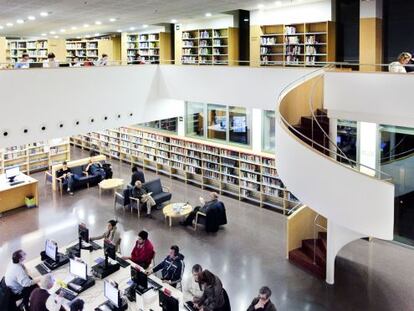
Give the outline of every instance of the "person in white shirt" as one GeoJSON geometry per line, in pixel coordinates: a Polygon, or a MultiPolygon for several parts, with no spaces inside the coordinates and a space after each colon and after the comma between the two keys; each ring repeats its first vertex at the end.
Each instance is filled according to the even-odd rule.
{"type": "Polygon", "coordinates": [[[40,278],[31,278],[28,273],[23,263],[26,258],[26,253],[22,250],[18,250],[13,253],[12,258],[12,262],[7,268],[5,275],[5,283],[10,289],[13,293],[16,301],[23,298],[23,303],[27,308],[30,295],[33,290],[37,288],[37,284],[40,280],[40,278]]]}
{"type": "Polygon", "coordinates": [[[29,302],[30,304],[30,311],[41,311],[45,310],[52,311],[57,311],[61,310],[62,305],[63,301],[63,291],[61,291],[60,295],[50,294],[49,291],[53,286],[55,281],[51,274],[46,274],[42,279],[40,283],[40,288],[37,288],[32,291],[29,302]]]}
{"type": "Polygon", "coordinates": [[[406,52],[403,52],[399,55],[398,60],[399,61],[392,62],[389,66],[389,72],[398,73],[406,73],[405,65],[407,65],[410,61],[412,59],[412,55],[410,53],[406,52]]]}
{"type": "Polygon", "coordinates": [[[185,293],[184,292],[185,301],[193,301],[198,300],[202,297],[203,293],[203,289],[202,285],[199,281],[201,274],[203,270],[201,266],[202,265],[196,264],[192,267],[192,276],[187,285],[187,287],[185,293]]]}
{"type": "Polygon", "coordinates": [[[55,60],[55,54],[53,53],[49,53],[48,55],[48,59],[43,62],[43,68],[54,68],[59,67],[59,62],[55,60]]]}
{"type": "Polygon", "coordinates": [[[30,67],[30,59],[28,54],[27,53],[23,53],[20,62],[17,62],[14,67],[16,69],[26,69],[30,67]]]}
{"type": "Polygon", "coordinates": [[[108,55],[106,54],[102,54],[102,55],[101,59],[98,60],[95,65],[98,66],[107,66],[108,64],[108,55]]]}
{"type": "Polygon", "coordinates": [[[81,67],[82,65],[82,61],[81,63],[78,57],[76,57],[74,58],[72,63],[70,63],[72,67],[81,67]]]}

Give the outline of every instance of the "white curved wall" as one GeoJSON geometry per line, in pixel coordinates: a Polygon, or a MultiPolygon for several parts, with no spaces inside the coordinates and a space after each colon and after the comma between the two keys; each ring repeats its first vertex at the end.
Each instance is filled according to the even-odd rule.
{"type": "Polygon", "coordinates": [[[285,185],[301,200],[313,209],[334,223],[367,236],[391,240],[393,236],[394,212],[393,208],[394,202],[394,186],[390,184],[356,172],[343,166],[313,150],[288,132],[280,123],[276,121],[276,137],[277,163],[278,171],[285,185]]]}

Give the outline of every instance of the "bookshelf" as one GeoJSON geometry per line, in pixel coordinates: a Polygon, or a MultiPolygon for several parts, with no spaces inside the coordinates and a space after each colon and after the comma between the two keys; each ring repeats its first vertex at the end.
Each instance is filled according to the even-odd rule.
{"type": "Polygon", "coordinates": [[[48,170],[52,165],[70,160],[70,147],[69,138],[53,140],[46,142],[39,142],[17,146],[8,147],[0,150],[0,173],[3,173],[8,167],[19,166],[21,172],[28,174],[44,170],[48,170]]]}
{"type": "Polygon", "coordinates": [[[12,63],[18,62],[21,58],[24,53],[29,54],[29,57],[32,62],[42,62],[47,59],[49,44],[48,39],[41,39],[37,40],[7,40],[7,60],[12,63]]]}
{"type": "Polygon", "coordinates": [[[136,127],[123,127],[71,137],[71,144],[87,150],[94,150],[111,158],[126,162],[181,181],[190,184],[198,186],[203,189],[214,191],[263,207],[271,208],[284,213],[298,203],[297,199],[285,188],[277,173],[275,165],[275,157],[269,154],[262,153],[258,154],[246,149],[231,147],[190,138],[167,134],[136,127]]]}
{"type": "Polygon", "coordinates": [[[322,66],[327,62],[331,62],[335,61],[335,31],[333,22],[318,22],[316,23],[304,23],[277,25],[273,25],[253,26],[251,30],[251,62],[253,66],[257,65],[259,62],[261,66],[322,66]]]}
{"type": "Polygon", "coordinates": [[[100,58],[103,53],[107,54],[110,61],[116,60],[120,60],[120,38],[116,37],[100,37],[102,38],[79,39],[66,39],[66,60],[71,63],[76,56],[80,61],[84,61],[88,59],[92,61],[96,61],[100,58]]]}
{"type": "Polygon", "coordinates": [[[122,61],[132,64],[136,59],[138,54],[140,55],[142,60],[148,63],[156,64],[163,63],[168,63],[172,59],[171,48],[171,37],[170,33],[164,32],[156,32],[152,33],[129,33],[123,34],[123,52],[122,61]]]}
{"type": "Polygon", "coordinates": [[[181,35],[181,40],[180,45],[176,51],[180,56],[180,63],[185,64],[214,65],[236,65],[238,58],[238,28],[228,28],[206,29],[188,30],[179,32],[178,35],[181,35]]]}

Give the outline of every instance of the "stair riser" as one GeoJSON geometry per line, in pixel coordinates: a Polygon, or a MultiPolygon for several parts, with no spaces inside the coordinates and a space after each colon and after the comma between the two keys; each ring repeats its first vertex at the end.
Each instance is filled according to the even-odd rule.
{"type": "Polygon", "coordinates": [[[299,259],[293,258],[289,258],[289,261],[297,266],[302,269],[318,278],[323,279],[325,279],[326,271],[325,273],[325,268],[322,268],[316,265],[309,265],[308,263],[304,262],[299,259]]]}

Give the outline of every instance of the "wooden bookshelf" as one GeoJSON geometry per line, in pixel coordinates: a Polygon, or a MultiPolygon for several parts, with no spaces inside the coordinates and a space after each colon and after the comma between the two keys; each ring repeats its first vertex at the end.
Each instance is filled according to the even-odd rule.
{"type": "Polygon", "coordinates": [[[253,26],[251,30],[251,65],[256,67],[259,63],[262,66],[323,66],[327,62],[335,62],[335,30],[333,22],[318,22],[316,23],[301,23],[295,24],[273,25],[253,26]]]}
{"type": "Polygon", "coordinates": [[[171,47],[171,34],[166,32],[159,32],[155,33],[126,33],[122,35],[122,49],[123,53],[122,58],[123,62],[130,64],[136,62],[138,53],[140,55],[142,60],[148,63],[156,64],[165,63],[169,63],[172,58],[171,47]]]}
{"type": "Polygon", "coordinates": [[[42,62],[46,60],[48,53],[54,52],[57,60],[64,60],[64,52],[63,54],[64,40],[46,39],[33,39],[31,40],[7,40],[6,60],[11,63],[14,63],[19,61],[24,53],[28,54],[31,61],[34,62],[42,62]]]}
{"type": "Polygon", "coordinates": [[[96,61],[100,58],[102,54],[107,54],[109,61],[115,61],[120,60],[120,39],[117,37],[104,37],[100,38],[80,39],[66,39],[66,60],[71,63],[76,56],[80,61],[84,61],[88,59],[92,61],[96,61]]]}
{"type": "Polygon", "coordinates": [[[177,53],[180,64],[218,65],[236,65],[239,57],[238,46],[238,42],[239,38],[238,33],[238,28],[231,28],[203,29],[181,31],[176,34],[181,36],[181,40],[179,46],[175,48],[177,53]]]}
{"type": "Polygon", "coordinates": [[[4,170],[8,168],[8,167],[19,166],[21,172],[28,174],[39,171],[51,169],[49,168],[55,164],[70,160],[70,147],[69,138],[64,139],[52,140],[46,143],[45,142],[41,142],[5,148],[0,150],[0,173],[4,173],[4,170]]]}
{"type": "Polygon", "coordinates": [[[185,137],[160,133],[146,129],[133,127],[122,127],[117,129],[113,129],[71,137],[71,143],[83,149],[96,151],[111,158],[126,162],[181,181],[198,186],[203,189],[214,191],[263,207],[275,209],[284,213],[298,203],[284,186],[277,173],[275,166],[275,156],[263,153],[258,154],[242,148],[232,147],[185,137]]]}

